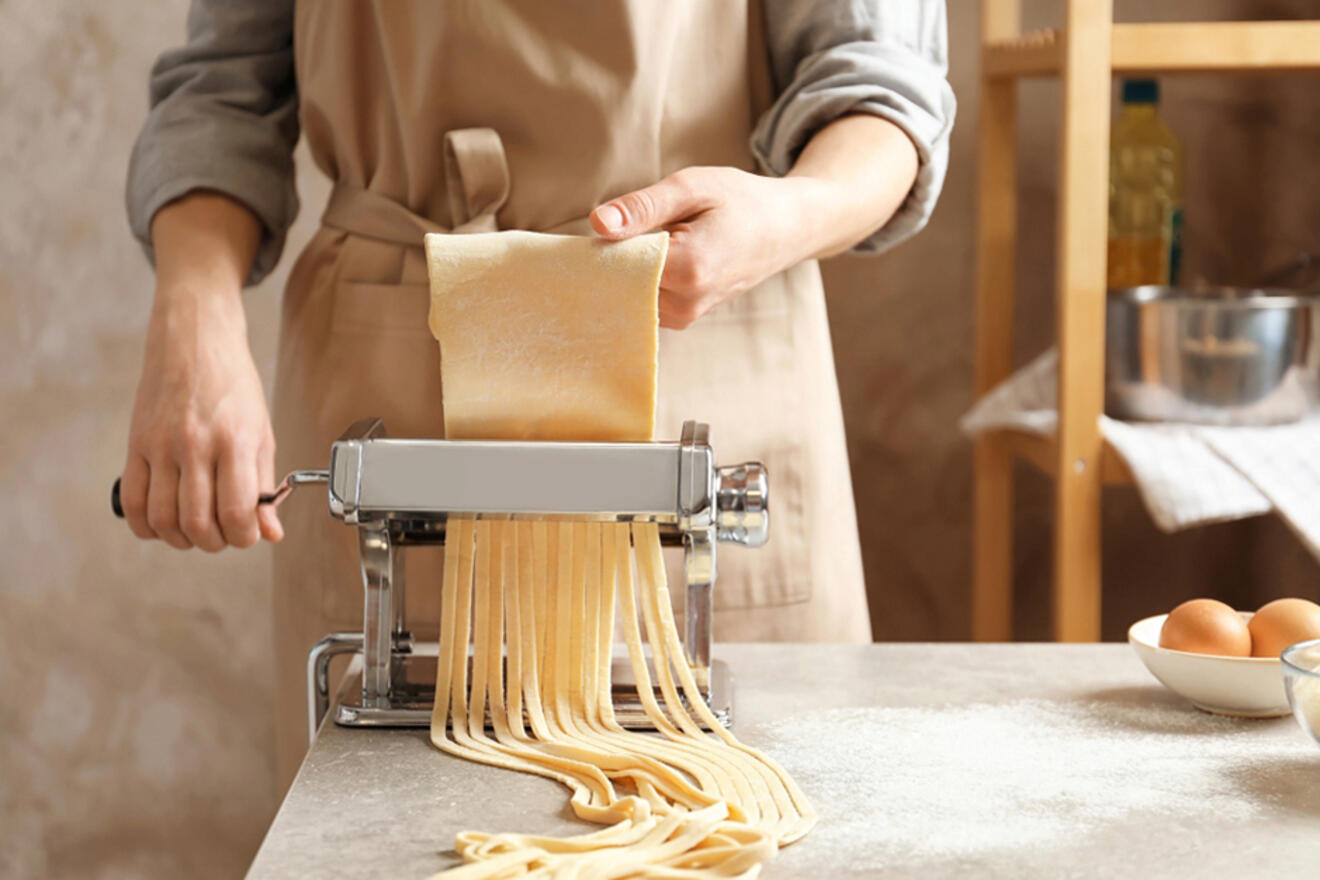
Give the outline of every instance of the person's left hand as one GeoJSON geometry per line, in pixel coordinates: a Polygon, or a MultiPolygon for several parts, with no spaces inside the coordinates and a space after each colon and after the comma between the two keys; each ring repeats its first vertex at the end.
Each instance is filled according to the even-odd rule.
{"type": "Polygon", "coordinates": [[[807,206],[818,193],[820,182],[805,178],[772,178],[753,174],[731,167],[688,167],[648,187],[623,195],[597,207],[589,217],[594,228],[604,238],[620,239],[662,228],[670,233],[668,255],[660,283],[659,310],[660,326],[683,329],[720,303],[741,294],[772,275],[813,255],[807,206]]]}

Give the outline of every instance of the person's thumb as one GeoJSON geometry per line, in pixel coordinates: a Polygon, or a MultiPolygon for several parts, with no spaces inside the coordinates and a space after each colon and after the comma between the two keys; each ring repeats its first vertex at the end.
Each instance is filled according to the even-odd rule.
{"type": "Polygon", "coordinates": [[[665,178],[650,186],[628,193],[596,207],[590,215],[591,224],[597,233],[606,238],[619,239],[656,229],[683,219],[709,206],[692,183],[691,175],[681,171],[665,178]]]}

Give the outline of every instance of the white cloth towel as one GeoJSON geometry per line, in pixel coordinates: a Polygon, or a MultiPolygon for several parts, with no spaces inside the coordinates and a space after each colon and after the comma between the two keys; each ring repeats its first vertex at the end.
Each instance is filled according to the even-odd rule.
{"type": "MultiPolygon", "coordinates": [[[[1320,556],[1320,415],[1287,426],[1226,428],[1176,423],[1131,423],[1101,415],[1101,433],[1132,471],[1137,488],[1157,527],[1168,533],[1197,525],[1249,517],[1275,510],[1318,559],[1320,556]]],[[[990,429],[1013,428],[1048,437],[1057,431],[1056,387],[1057,351],[1051,348],[983,397],[961,420],[961,428],[971,436],[990,429]]]]}

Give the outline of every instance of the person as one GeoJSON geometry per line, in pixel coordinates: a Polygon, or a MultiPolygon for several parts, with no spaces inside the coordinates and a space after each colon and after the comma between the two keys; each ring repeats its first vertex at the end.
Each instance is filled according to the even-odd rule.
{"type": "MultiPolygon", "coordinates": [[[[663,228],[672,236],[661,282],[658,431],[675,437],[684,418],[706,421],[722,460],[760,459],[771,474],[774,530],[766,548],[721,551],[714,629],[716,640],[869,641],[870,633],[843,426],[817,259],[845,251],[880,252],[920,230],[931,213],[945,173],[955,102],[947,81],[943,0],[751,0],[577,3],[534,0],[458,0],[442,3],[192,0],[186,46],[162,54],[150,74],[150,111],[132,155],[126,196],[132,229],[155,264],[156,282],[122,480],[123,511],[135,535],[205,552],[275,541],[274,609],[280,778],[287,784],[306,749],[304,663],[311,644],[330,630],[360,628],[362,617],[355,530],[334,521],[313,493],[291,498],[279,513],[256,502],[286,470],[324,465],[330,444],[352,421],[381,415],[392,436],[439,437],[443,430],[438,348],[428,332],[423,232],[519,229],[621,238],[663,228]],[[273,419],[247,341],[241,290],[272,271],[298,207],[291,153],[301,132],[318,167],[335,183],[320,226],[291,271],[283,298],[273,419]]],[[[415,634],[435,633],[437,560],[410,551],[408,614],[415,634]]]]}

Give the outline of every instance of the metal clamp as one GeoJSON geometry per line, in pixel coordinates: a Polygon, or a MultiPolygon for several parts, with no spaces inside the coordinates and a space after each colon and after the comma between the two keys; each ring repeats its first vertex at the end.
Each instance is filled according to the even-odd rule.
{"type": "Polygon", "coordinates": [[[309,654],[307,668],[308,703],[308,743],[312,742],[329,708],[329,665],[334,656],[361,651],[363,643],[363,634],[354,632],[331,633],[318,641],[309,654]]]}

